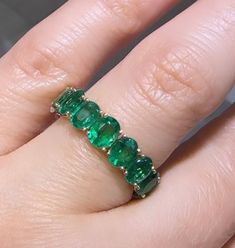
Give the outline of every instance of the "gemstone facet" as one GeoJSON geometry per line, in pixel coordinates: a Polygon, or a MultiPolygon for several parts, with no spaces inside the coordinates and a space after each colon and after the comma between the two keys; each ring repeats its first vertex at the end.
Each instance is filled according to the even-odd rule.
{"type": "Polygon", "coordinates": [[[77,106],[83,102],[84,91],[79,89],[67,88],[65,91],[60,94],[52,104],[53,109],[59,114],[63,116],[68,115],[66,114],[71,114],[77,106]]]}
{"type": "Polygon", "coordinates": [[[148,157],[144,156],[138,156],[137,158],[128,169],[127,172],[126,179],[128,183],[133,185],[136,184],[138,185],[140,183],[148,177],[152,171],[153,164],[152,160],[148,157]]]}
{"type": "Polygon", "coordinates": [[[133,186],[134,190],[133,197],[139,198],[143,198],[149,194],[160,182],[160,174],[153,168],[153,161],[149,157],[142,155],[137,143],[134,139],[121,135],[120,126],[117,120],[110,116],[103,115],[99,107],[95,102],[89,101],[84,97],[84,90],[68,87],[56,98],[51,107],[51,112],[69,118],[74,127],[86,131],[89,141],[96,147],[101,149],[107,153],[109,162],[115,167],[121,169],[124,173],[126,181],[133,186]]]}
{"type": "Polygon", "coordinates": [[[73,112],[70,117],[71,122],[75,128],[81,129],[85,129],[89,128],[101,117],[100,110],[99,106],[95,103],[91,101],[85,101],[79,105],[73,112]]]}
{"type": "Polygon", "coordinates": [[[138,153],[138,147],[137,142],[133,139],[126,137],[122,137],[116,141],[112,146],[109,152],[109,154],[108,158],[111,164],[115,167],[119,167],[128,168],[131,164],[136,158],[138,153]]]}
{"type": "Polygon", "coordinates": [[[160,179],[160,174],[157,172],[151,172],[149,176],[144,180],[140,183],[138,184],[139,188],[139,189],[135,191],[135,195],[138,197],[145,196],[149,194],[159,183],[160,179]]]}
{"type": "Polygon", "coordinates": [[[109,116],[99,118],[91,127],[88,133],[88,137],[91,143],[95,146],[99,148],[108,148],[118,139],[120,132],[120,125],[117,120],[109,116]]]}

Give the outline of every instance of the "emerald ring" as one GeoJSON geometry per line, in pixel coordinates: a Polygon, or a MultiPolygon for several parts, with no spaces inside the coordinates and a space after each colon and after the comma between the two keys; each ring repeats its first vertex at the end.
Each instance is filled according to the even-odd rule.
{"type": "Polygon", "coordinates": [[[87,99],[83,90],[70,87],[68,87],[56,98],[51,107],[51,113],[55,113],[61,117],[67,117],[76,129],[86,132],[89,141],[94,146],[107,154],[107,159],[112,166],[119,169],[123,172],[126,182],[133,186],[133,197],[138,198],[145,198],[160,182],[160,174],[154,167],[152,159],[142,154],[135,140],[125,135],[121,129],[119,122],[114,118],[104,113],[96,103],[87,99]]]}

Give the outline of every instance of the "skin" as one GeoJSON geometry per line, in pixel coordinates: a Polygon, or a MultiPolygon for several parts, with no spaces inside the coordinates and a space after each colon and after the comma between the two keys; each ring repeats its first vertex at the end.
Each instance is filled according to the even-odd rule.
{"type": "Polygon", "coordinates": [[[89,146],[85,134],[74,129],[67,120],[62,119],[55,121],[48,111],[51,101],[67,86],[83,87],[110,56],[159,18],[178,2],[174,0],[90,0],[84,1],[70,0],[63,7],[37,26],[18,42],[14,48],[0,60],[1,87],[0,92],[0,155],[0,248],[65,248],[123,248],[127,247],[170,248],[235,248],[235,200],[235,110],[234,106],[189,141],[178,148],[182,139],[198,121],[212,112],[223,100],[234,85],[235,77],[234,67],[235,57],[235,0],[201,0],[146,38],[117,66],[87,92],[87,96],[98,103],[102,109],[119,120],[125,133],[137,140],[144,154],[151,156],[162,174],[162,182],[156,191],[143,201],[131,201],[132,189],[125,183],[122,175],[108,164],[104,154],[89,146]]]}

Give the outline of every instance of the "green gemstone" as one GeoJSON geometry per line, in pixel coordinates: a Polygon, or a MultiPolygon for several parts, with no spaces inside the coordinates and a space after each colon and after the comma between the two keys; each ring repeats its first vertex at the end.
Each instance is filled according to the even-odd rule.
{"type": "Polygon", "coordinates": [[[135,191],[135,196],[139,197],[147,195],[153,191],[155,187],[159,184],[160,179],[160,175],[157,171],[157,173],[151,172],[149,176],[144,180],[140,183],[138,184],[139,188],[140,189],[135,191]]]}
{"type": "Polygon", "coordinates": [[[136,141],[130,138],[126,137],[121,137],[123,138],[118,139],[112,146],[109,152],[109,154],[108,158],[111,164],[115,167],[121,167],[128,168],[135,159],[136,161],[136,159],[138,152],[138,146],[136,141]]]}
{"type": "Polygon", "coordinates": [[[118,139],[120,132],[120,126],[117,120],[109,116],[105,117],[103,117],[98,120],[92,125],[88,134],[88,137],[91,143],[95,146],[99,148],[108,148],[118,139]]]}
{"type": "Polygon", "coordinates": [[[83,103],[76,108],[73,112],[70,117],[70,120],[74,127],[75,127],[79,129],[85,129],[89,128],[101,117],[100,110],[99,106],[95,103],[91,101],[84,101],[83,103]]]}
{"type": "Polygon", "coordinates": [[[63,116],[64,116],[69,113],[71,114],[83,101],[84,91],[80,89],[68,88],[66,90],[59,95],[53,103],[52,106],[55,110],[58,113],[63,116]]]}
{"type": "Polygon", "coordinates": [[[133,184],[131,185],[137,184],[137,185],[147,178],[150,174],[152,170],[153,164],[152,160],[148,157],[144,156],[138,156],[137,158],[128,169],[126,179],[128,183],[133,184]]]}

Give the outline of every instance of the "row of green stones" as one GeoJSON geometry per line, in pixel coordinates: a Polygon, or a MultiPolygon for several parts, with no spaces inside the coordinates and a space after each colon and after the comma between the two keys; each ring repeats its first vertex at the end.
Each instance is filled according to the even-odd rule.
{"type": "Polygon", "coordinates": [[[82,130],[87,131],[88,138],[92,145],[107,152],[109,162],[115,167],[120,169],[124,172],[126,180],[128,183],[134,186],[134,196],[143,198],[153,190],[159,183],[160,179],[160,175],[155,169],[152,161],[149,157],[140,154],[140,150],[137,143],[134,139],[124,136],[121,130],[120,125],[116,119],[103,113],[97,104],[85,98],[84,91],[80,89],[66,88],[66,90],[59,95],[56,100],[52,103],[51,112],[55,112],[60,116],[67,116],[75,128],[82,130]]]}

